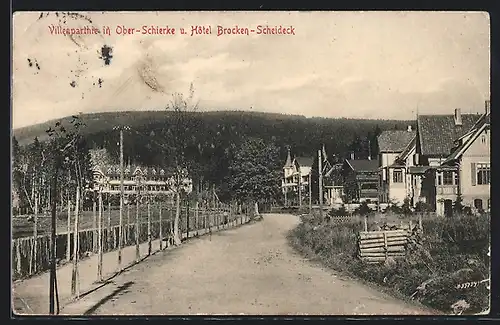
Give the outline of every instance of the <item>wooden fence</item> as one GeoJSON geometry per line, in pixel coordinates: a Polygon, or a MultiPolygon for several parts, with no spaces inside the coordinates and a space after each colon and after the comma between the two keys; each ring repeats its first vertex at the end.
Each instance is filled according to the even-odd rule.
{"type": "MultiPolygon", "coordinates": [[[[12,239],[12,276],[14,280],[31,276],[48,270],[50,265],[50,234],[39,235],[35,241],[34,236],[12,239]]],[[[184,234],[188,238],[201,232],[205,233],[212,230],[243,222],[241,216],[232,209],[188,209],[184,208],[181,212],[180,223],[180,234],[184,234]]],[[[151,241],[161,238],[167,241],[164,245],[173,244],[173,228],[175,212],[174,208],[169,208],[161,221],[159,219],[146,221],[142,218],[139,224],[138,241],[136,241],[135,222],[124,226],[122,247],[131,246],[147,242],[151,245],[151,241]]],[[[79,260],[93,254],[98,253],[98,228],[79,230],[77,240],[78,244],[79,260]]],[[[74,232],[61,232],[56,235],[56,259],[59,265],[74,259],[74,232]]],[[[103,253],[116,250],[119,245],[119,237],[120,225],[107,227],[103,225],[101,232],[103,253]]]]}

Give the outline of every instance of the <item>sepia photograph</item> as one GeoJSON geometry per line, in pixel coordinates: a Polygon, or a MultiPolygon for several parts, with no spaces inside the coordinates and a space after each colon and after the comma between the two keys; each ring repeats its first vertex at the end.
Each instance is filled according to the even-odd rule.
{"type": "Polygon", "coordinates": [[[266,316],[488,315],[490,311],[491,248],[490,185],[491,181],[490,110],[490,15],[484,11],[239,11],[14,12],[12,20],[11,173],[11,311],[14,318],[26,315],[95,316],[266,316]]]}

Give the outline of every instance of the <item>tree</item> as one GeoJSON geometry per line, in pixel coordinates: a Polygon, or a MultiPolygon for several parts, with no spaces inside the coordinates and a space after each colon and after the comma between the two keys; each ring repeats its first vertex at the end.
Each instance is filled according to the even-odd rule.
{"type": "Polygon", "coordinates": [[[198,111],[198,103],[193,104],[194,96],[194,87],[192,83],[189,90],[189,94],[186,98],[182,93],[176,93],[172,94],[172,98],[166,109],[172,113],[172,122],[167,130],[163,130],[165,134],[164,138],[167,146],[163,148],[167,150],[166,154],[173,158],[173,173],[171,187],[175,196],[176,212],[174,222],[174,245],[181,245],[181,240],[179,232],[179,222],[181,210],[181,201],[183,195],[188,194],[184,182],[189,176],[189,170],[192,164],[186,159],[186,148],[188,147],[190,136],[196,132],[195,125],[192,125],[190,118],[191,113],[198,111]]]}
{"type": "Polygon", "coordinates": [[[56,247],[56,219],[59,182],[64,170],[70,171],[74,171],[75,179],[77,184],[76,191],[75,222],[75,253],[73,259],[72,290],[74,294],[76,287],[77,276],[78,244],[78,218],[81,207],[79,200],[86,184],[90,181],[85,178],[92,174],[84,169],[84,161],[89,159],[88,151],[84,150],[85,146],[79,132],[83,124],[78,117],[74,116],[71,122],[71,130],[63,126],[61,122],[56,122],[54,126],[45,131],[49,136],[49,140],[47,144],[47,156],[43,155],[43,160],[48,162],[47,173],[51,180],[50,192],[51,196],[50,200],[51,204],[51,239],[50,288],[49,313],[54,314],[55,303],[54,298],[57,300],[57,314],[59,311],[59,305],[57,293],[56,266],[55,245],[56,247]]]}
{"type": "Polygon", "coordinates": [[[272,143],[267,143],[258,138],[248,138],[235,152],[229,170],[230,174],[229,185],[233,198],[241,203],[242,201],[261,202],[267,202],[274,198],[277,198],[280,190],[281,170],[279,155],[279,148],[272,143]]]}

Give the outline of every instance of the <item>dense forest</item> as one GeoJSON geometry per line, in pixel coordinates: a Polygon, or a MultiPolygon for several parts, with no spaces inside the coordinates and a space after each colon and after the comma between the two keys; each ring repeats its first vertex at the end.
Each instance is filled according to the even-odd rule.
{"type": "MultiPolygon", "coordinates": [[[[370,155],[375,158],[378,151],[376,138],[381,131],[392,129],[405,129],[414,121],[316,118],[307,118],[302,116],[281,114],[235,111],[219,111],[215,112],[189,112],[183,121],[182,152],[196,187],[202,184],[216,185],[221,199],[232,199],[228,184],[235,156],[242,144],[250,139],[259,139],[277,148],[276,165],[280,166],[285,162],[288,147],[294,156],[314,157],[319,149],[324,145],[330,159],[340,160],[348,157],[353,151],[357,159],[364,159],[370,155]]],[[[119,132],[113,128],[117,126],[130,126],[124,137],[124,161],[149,166],[160,166],[169,167],[176,163],[173,151],[165,150],[165,146],[175,146],[171,140],[175,117],[174,113],[167,111],[151,111],[145,112],[127,111],[87,114],[82,114],[77,117],[86,125],[78,132],[84,137],[87,148],[106,148],[114,159],[118,160],[119,146],[119,132]]],[[[58,120],[13,130],[14,136],[20,147],[30,147],[34,141],[43,143],[48,138],[46,130],[56,123],[60,123],[70,129],[72,116],[58,120]]]]}

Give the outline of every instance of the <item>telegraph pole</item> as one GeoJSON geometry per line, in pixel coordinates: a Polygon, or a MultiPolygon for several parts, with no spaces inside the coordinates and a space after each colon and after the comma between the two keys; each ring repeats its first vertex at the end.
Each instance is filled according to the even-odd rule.
{"type": "Polygon", "coordinates": [[[323,214],[323,180],[322,161],[322,157],[321,150],[318,150],[318,162],[319,182],[319,199],[320,215],[322,218],[323,214]]]}
{"type": "Polygon", "coordinates": [[[127,126],[120,126],[113,129],[119,129],[120,135],[120,198],[119,221],[119,232],[118,255],[118,265],[121,269],[122,257],[123,235],[123,217],[124,195],[124,168],[123,145],[123,129],[131,129],[127,126]]]}
{"type": "Polygon", "coordinates": [[[312,170],[310,170],[309,173],[308,185],[309,189],[309,213],[312,213],[312,182],[311,184],[312,179],[311,178],[312,170]]]}
{"type": "Polygon", "coordinates": [[[302,207],[302,177],[300,167],[299,168],[299,177],[298,184],[299,200],[299,209],[303,208],[302,207]]]}

